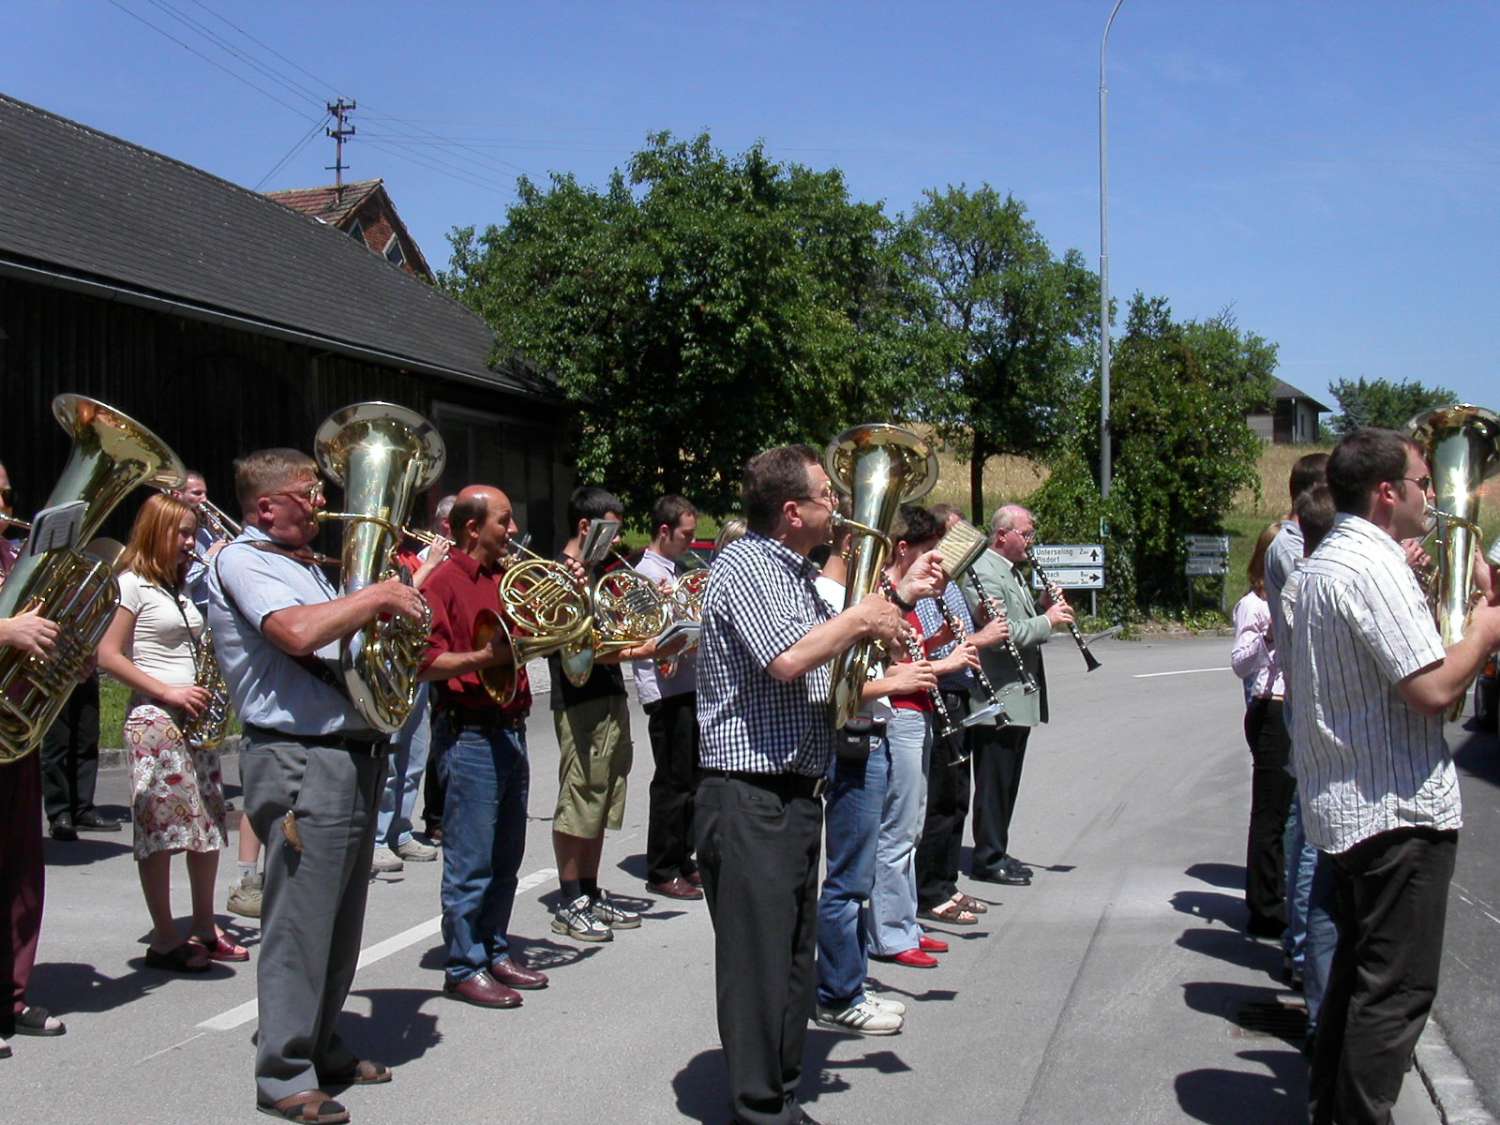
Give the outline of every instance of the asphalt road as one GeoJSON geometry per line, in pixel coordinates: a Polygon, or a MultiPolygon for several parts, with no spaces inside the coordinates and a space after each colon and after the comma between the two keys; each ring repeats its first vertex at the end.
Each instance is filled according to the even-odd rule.
{"type": "MultiPolygon", "coordinates": [[[[1295,1043],[1297,998],[1278,984],[1279,948],[1243,936],[1242,869],[1250,769],[1241,731],[1242,695],[1227,663],[1228,639],[1096,645],[1104,668],[1090,675],[1065,637],[1048,650],[1056,720],[1033,736],[1014,834],[1017,855],[1038,870],[1029,888],[967,887],[994,904],[979,926],[951,932],[952,950],[934,971],[877,966],[877,984],[912,1005],[904,1033],[869,1040],[811,1029],[802,1098],[819,1121],[1260,1122],[1298,1120],[1304,1113],[1306,1075],[1295,1043]]],[[[582,947],[550,934],[547,909],[555,897],[549,836],[557,754],[548,713],[540,709],[529,727],[534,767],[528,849],[513,930],[531,961],[552,974],[553,985],[513,1011],[483,1011],[443,997],[436,916],[439,864],[413,865],[371,887],[363,962],[341,1026],[358,1051],[396,1066],[395,1082],[342,1095],[359,1123],[495,1120],[526,1122],[725,1120],[724,1074],[712,1007],[711,931],[704,904],[648,900],[641,882],[650,756],[642,715],[635,711],[637,761],[625,826],[606,843],[604,886],[645,910],[646,924],[604,946],[582,947]]],[[[204,1122],[253,1120],[254,961],[197,978],[172,977],[143,967],[147,923],[125,834],[48,847],[48,899],[41,958],[30,997],[67,1018],[65,1038],[14,1040],[15,1058],[0,1063],[0,1088],[9,1120],[204,1122]]],[[[1465,840],[1460,881],[1490,904],[1500,902],[1491,855],[1465,840]]],[[[1398,1113],[1402,1125],[1438,1120],[1418,1078],[1409,1076],[1398,1113]]],[[[1475,949],[1455,917],[1454,955],[1488,967],[1497,935],[1479,928],[1475,949]]],[[[128,777],[118,769],[102,775],[101,800],[122,812],[128,777]]],[[[179,912],[187,914],[185,875],[177,867],[179,912]]],[[[238,932],[255,953],[253,925],[238,932]]]]}

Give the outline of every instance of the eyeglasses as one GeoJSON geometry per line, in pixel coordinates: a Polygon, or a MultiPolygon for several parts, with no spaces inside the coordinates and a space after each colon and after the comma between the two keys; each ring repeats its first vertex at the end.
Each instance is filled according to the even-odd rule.
{"type": "Polygon", "coordinates": [[[325,496],[325,483],[320,480],[298,490],[285,490],[268,494],[267,497],[283,496],[304,501],[310,506],[314,506],[325,496]]]}
{"type": "Polygon", "coordinates": [[[1022,532],[1017,529],[1011,528],[1010,533],[1017,535],[1025,543],[1034,543],[1036,536],[1034,529],[1022,532]]]}
{"type": "Polygon", "coordinates": [[[1406,477],[1396,478],[1403,481],[1407,481],[1417,484],[1420,491],[1425,494],[1432,486],[1432,477],[1428,475],[1417,478],[1406,477]]]}
{"type": "Polygon", "coordinates": [[[828,503],[831,507],[837,505],[837,493],[831,483],[826,485],[818,493],[797,497],[799,501],[811,502],[815,501],[828,503]]]}

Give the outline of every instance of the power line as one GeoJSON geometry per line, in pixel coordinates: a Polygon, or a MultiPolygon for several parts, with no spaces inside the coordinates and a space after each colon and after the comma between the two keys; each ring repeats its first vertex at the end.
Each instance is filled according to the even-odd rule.
{"type": "Polygon", "coordinates": [[[294,145],[255,185],[253,190],[258,192],[263,185],[275,175],[307,145],[318,133],[327,119],[327,115],[316,122],[309,131],[302,136],[294,145]]]}
{"type": "MultiPolygon", "coordinates": [[[[493,167],[501,166],[511,171],[528,175],[532,174],[525,168],[496,157],[492,157],[480,150],[462,142],[455,142],[454,147],[463,148],[482,159],[493,167]]],[[[436,139],[445,139],[438,134],[422,126],[408,122],[404,122],[428,137],[436,139]]],[[[400,118],[382,114],[377,110],[367,112],[367,117],[372,116],[378,120],[396,121],[401,122],[400,118]]]]}
{"type": "Polygon", "coordinates": [[[224,51],[278,84],[289,93],[302,97],[318,105],[322,105],[325,99],[243,52],[213,31],[164,0],[147,0],[151,4],[201,35],[224,51]]]}
{"type": "Polygon", "coordinates": [[[278,51],[223,15],[199,0],[191,0],[195,5],[224,23],[248,39],[320,86],[341,94],[337,87],[309,71],[293,60],[278,51]]]}
{"type": "Polygon", "coordinates": [[[306,120],[312,121],[305,111],[289,103],[214,59],[204,54],[192,46],[128,8],[118,0],[109,0],[110,4],[188,51],[192,54],[234,78],[247,86],[306,120]]]}
{"type": "Polygon", "coordinates": [[[492,181],[486,181],[459,167],[445,162],[434,163],[435,158],[424,158],[377,141],[367,141],[368,145],[401,159],[441,175],[445,175],[468,186],[487,191],[501,192],[505,190],[502,186],[492,181]]]}

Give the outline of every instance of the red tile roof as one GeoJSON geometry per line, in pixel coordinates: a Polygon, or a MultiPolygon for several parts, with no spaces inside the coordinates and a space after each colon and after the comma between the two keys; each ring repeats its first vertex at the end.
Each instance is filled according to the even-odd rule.
{"type": "Polygon", "coordinates": [[[279,203],[338,227],[371,195],[383,185],[381,178],[344,184],[342,193],[333,185],[319,187],[268,192],[263,194],[279,203]]]}

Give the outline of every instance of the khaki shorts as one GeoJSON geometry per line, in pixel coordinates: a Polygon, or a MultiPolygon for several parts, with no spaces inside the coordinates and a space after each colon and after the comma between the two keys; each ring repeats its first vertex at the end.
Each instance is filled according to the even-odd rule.
{"type": "Polygon", "coordinates": [[[583,702],[553,714],[559,747],[559,791],[553,827],[556,832],[585,839],[600,837],[605,828],[618,830],[622,824],[626,798],[626,781],[633,762],[633,747],[630,734],[628,706],[626,696],[611,696],[583,702]]]}

